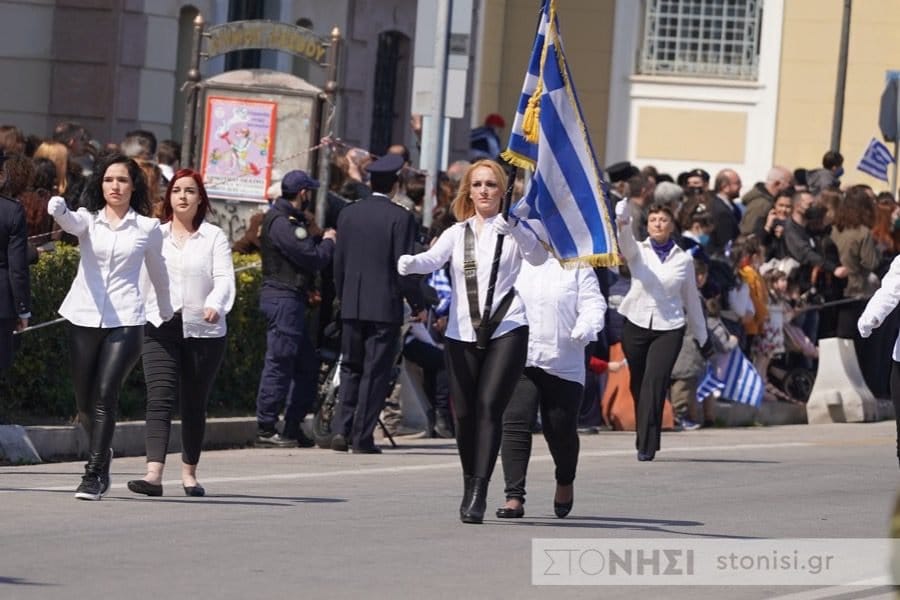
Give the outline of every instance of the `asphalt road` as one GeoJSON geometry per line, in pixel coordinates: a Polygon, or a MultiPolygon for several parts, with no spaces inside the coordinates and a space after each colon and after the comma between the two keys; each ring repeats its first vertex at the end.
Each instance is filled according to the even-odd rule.
{"type": "Polygon", "coordinates": [[[342,454],[318,449],[277,450],[247,449],[204,453],[199,476],[209,495],[204,498],[186,498],[180,488],[178,455],[170,455],[164,498],[141,498],[127,491],[125,481],[143,475],[142,457],[115,459],[111,494],[99,502],[76,501],[72,495],[84,464],[62,463],[0,468],[0,599],[167,598],[263,599],[274,598],[640,598],[776,598],[802,600],[894,597],[882,580],[851,587],[775,587],[762,576],[757,586],[533,586],[532,540],[536,538],[664,538],[672,540],[775,538],[887,538],[898,486],[894,423],[708,430],[664,434],[663,449],[652,464],[635,461],[633,434],[608,432],[583,437],[573,513],[563,521],[552,516],[553,470],[543,439],[537,437],[530,470],[525,519],[497,520],[492,513],[503,497],[500,464],[491,485],[488,515],[483,526],[462,525],[457,518],[462,485],[455,445],[446,441],[399,438],[400,447],[378,456],[342,454]]]}

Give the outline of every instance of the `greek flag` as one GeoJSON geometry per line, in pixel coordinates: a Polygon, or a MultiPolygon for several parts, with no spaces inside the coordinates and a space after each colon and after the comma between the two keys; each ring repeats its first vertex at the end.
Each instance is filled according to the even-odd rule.
{"type": "Polygon", "coordinates": [[[887,183],[888,179],[888,166],[893,164],[895,160],[891,154],[887,146],[873,136],[857,166],[857,169],[887,183]]]}
{"type": "Polygon", "coordinates": [[[753,365],[744,355],[739,348],[735,348],[715,366],[711,364],[708,368],[706,374],[698,386],[697,395],[698,402],[702,402],[711,395],[738,403],[759,407],[763,397],[764,383],[761,377],[753,365]]]}
{"type": "Polygon", "coordinates": [[[519,218],[538,218],[547,230],[553,250],[562,265],[607,267],[619,264],[618,249],[607,200],[606,187],[597,164],[565,57],[556,14],[556,0],[544,0],[541,8],[539,26],[508,146],[502,157],[513,165],[534,171],[526,194],[513,208],[513,214],[519,218]]]}

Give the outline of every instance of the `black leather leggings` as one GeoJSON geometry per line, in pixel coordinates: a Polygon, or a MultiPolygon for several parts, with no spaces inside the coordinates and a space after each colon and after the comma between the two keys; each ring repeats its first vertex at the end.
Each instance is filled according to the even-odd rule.
{"type": "Polygon", "coordinates": [[[501,444],[503,414],[524,368],[527,356],[528,326],[523,326],[490,341],[485,350],[477,350],[476,344],[447,339],[445,344],[450,380],[450,395],[454,410],[457,443],[464,476],[489,479],[494,468],[501,444]]]}
{"type": "Polygon", "coordinates": [[[109,456],[109,450],[114,432],[120,392],[125,380],[141,356],[143,333],[143,326],[131,326],[111,328],[97,328],[72,325],[72,370],[79,421],[88,433],[90,454],[87,471],[98,474],[102,471],[109,456]]]}

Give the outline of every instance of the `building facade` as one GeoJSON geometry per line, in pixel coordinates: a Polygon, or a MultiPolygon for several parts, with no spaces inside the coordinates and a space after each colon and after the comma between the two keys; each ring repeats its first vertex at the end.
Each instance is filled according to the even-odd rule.
{"type": "MultiPolygon", "coordinates": [[[[184,119],[183,86],[190,63],[193,19],[200,13],[208,26],[236,20],[265,19],[300,25],[325,38],[337,26],[343,39],[339,73],[339,109],[333,133],[349,145],[358,145],[379,153],[396,141],[414,148],[415,138],[409,124],[417,0],[193,0],[189,3],[170,0],[0,0],[0,77],[7,82],[6,93],[0,94],[0,123],[16,125],[24,131],[46,137],[59,121],[76,121],[85,125],[97,140],[116,142],[130,129],[141,128],[153,131],[160,138],[181,139],[184,119]]],[[[315,65],[286,53],[264,50],[229,54],[200,63],[203,78],[238,68],[261,68],[293,73],[322,88],[326,73],[315,65]]],[[[454,150],[464,153],[469,123],[465,118],[454,137],[454,150]]]]}
{"type": "MultiPolygon", "coordinates": [[[[577,90],[601,165],[627,159],[640,166],[651,164],[672,174],[698,167],[713,173],[726,165],[741,173],[746,186],[763,179],[770,166],[818,168],[831,140],[844,0],[557,0],[560,25],[577,90]]],[[[893,0],[858,0],[852,3],[848,64],[840,151],[845,155],[845,183],[868,183],[878,191],[888,186],[854,169],[871,137],[878,135],[879,99],[890,71],[900,69],[900,2],[893,0]]],[[[477,86],[479,110],[513,117],[533,39],[538,0],[485,0],[484,47],[477,86]]]]}

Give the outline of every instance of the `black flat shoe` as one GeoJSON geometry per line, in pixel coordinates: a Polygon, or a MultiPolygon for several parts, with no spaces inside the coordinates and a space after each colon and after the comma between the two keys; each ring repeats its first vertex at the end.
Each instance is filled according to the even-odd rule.
{"type": "Polygon", "coordinates": [[[637,457],[638,461],[644,462],[645,461],[651,461],[655,458],[655,453],[652,452],[648,453],[638,452],[637,457]]]}
{"type": "Polygon", "coordinates": [[[141,494],[153,497],[158,497],[163,495],[163,486],[160,484],[153,484],[141,479],[136,480],[131,480],[127,482],[128,489],[134,493],[141,494]]]}
{"type": "Polygon", "coordinates": [[[205,490],[199,483],[194,486],[183,486],[184,492],[186,496],[193,497],[201,497],[205,496],[205,490]]]}
{"type": "Polygon", "coordinates": [[[554,511],[555,515],[559,518],[565,518],[570,512],[573,506],[573,499],[568,502],[562,503],[554,501],[554,511]]]}
{"type": "Polygon", "coordinates": [[[496,510],[496,517],[504,519],[523,518],[525,512],[523,507],[525,506],[521,505],[517,508],[510,508],[505,506],[501,507],[496,510]]]}

